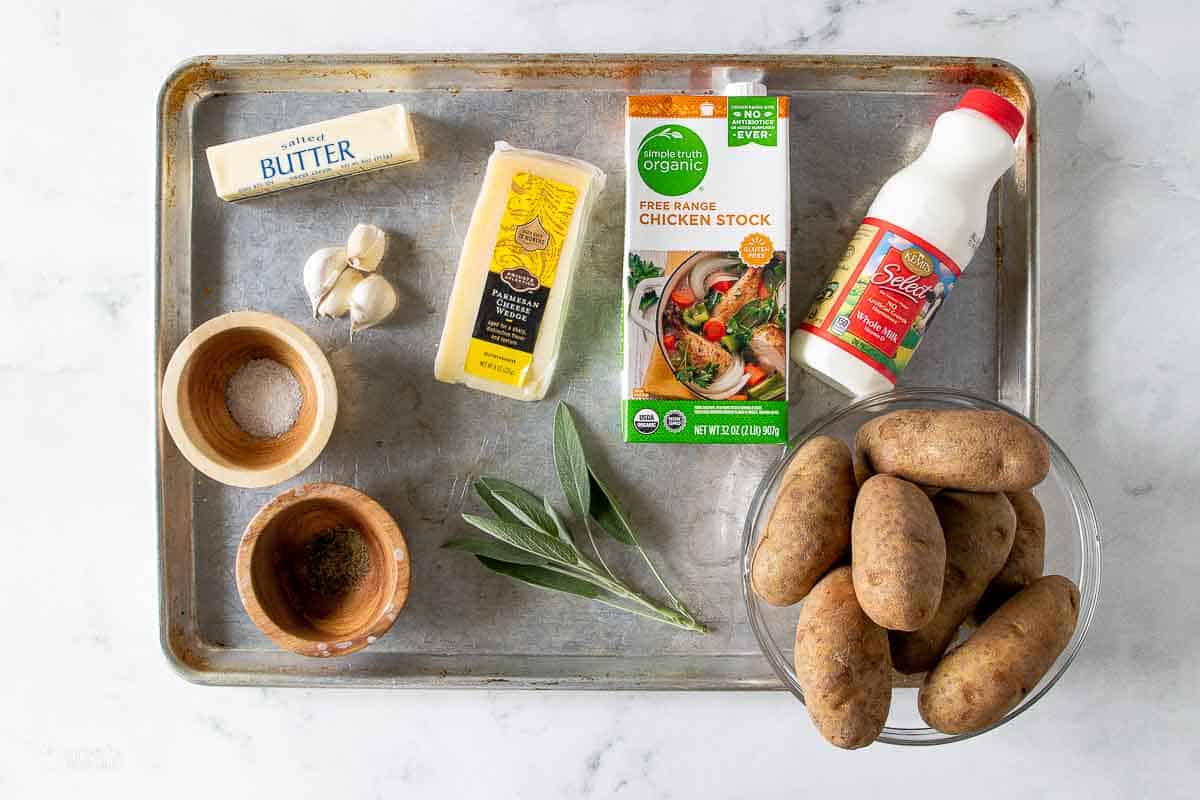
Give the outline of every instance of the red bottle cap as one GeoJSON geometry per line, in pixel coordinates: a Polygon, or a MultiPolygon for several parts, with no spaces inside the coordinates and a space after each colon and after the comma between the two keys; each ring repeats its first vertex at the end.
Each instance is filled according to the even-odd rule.
{"type": "Polygon", "coordinates": [[[1015,141],[1024,123],[1024,117],[1021,111],[1012,103],[996,93],[982,89],[974,88],[967,91],[958,102],[956,108],[968,108],[983,114],[991,119],[1009,134],[1011,138],[1015,141]]]}

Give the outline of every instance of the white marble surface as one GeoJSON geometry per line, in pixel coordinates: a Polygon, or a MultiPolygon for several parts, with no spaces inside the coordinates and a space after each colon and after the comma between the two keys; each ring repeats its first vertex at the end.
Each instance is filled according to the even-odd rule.
{"type": "Polygon", "coordinates": [[[432,3],[158,2],[11,2],[5,3],[0,68],[0,277],[0,614],[7,626],[0,672],[0,796],[144,797],[155,787],[178,797],[320,795],[355,797],[703,797],[800,796],[834,790],[858,798],[891,786],[929,797],[1190,797],[1200,781],[1198,631],[1192,588],[1200,555],[1197,445],[1196,250],[1200,245],[1200,64],[1194,49],[1200,13],[1191,2],[1040,0],[737,2],[663,0],[657,3],[509,2],[432,3]],[[1018,723],[964,745],[920,751],[879,746],[855,754],[835,751],[820,740],[789,695],[422,693],[216,689],[187,685],[167,668],[157,642],[152,460],[151,299],[154,95],[165,73],[184,56],[213,52],[307,52],[404,50],[838,52],[977,54],[1004,57],[1026,70],[1037,85],[1042,113],[1042,421],[1071,454],[1092,491],[1106,534],[1104,597],[1089,642],[1065,681],[1018,723]]]}

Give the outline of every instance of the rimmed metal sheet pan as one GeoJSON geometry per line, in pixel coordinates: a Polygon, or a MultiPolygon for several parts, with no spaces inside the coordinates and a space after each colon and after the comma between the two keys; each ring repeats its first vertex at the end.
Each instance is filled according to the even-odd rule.
{"type": "MultiPolygon", "coordinates": [[[[200,683],[256,685],[654,689],[773,689],[779,684],[755,645],[740,599],[737,556],[743,516],[756,485],[782,448],[759,446],[713,448],[621,445],[618,402],[624,98],[630,93],[719,91],[725,81],[761,77],[773,92],[792,96],[793,309],[804,309],[883,181],[921,151],[932,122],[969,84],[993,87],[1027,111],[1027,137],[993,197],[986,240],[903,381],[960,388],[993,397],[1032,415],[1036,402],[1036,112],[1030,82],[1010,64],[981,59],[788,56],[505,55],[373,56],[231,56],[196,58],[180,66],[164,83],[159,102],[156,376],[192,327],[229,310],[252,308],[283,315],[310,331],[331,358],[342,408],[331,443],[314,466],[286,485],[259,491],[224,487],[193,471],[158,424],[160,619],[163,650],[182,675],[200,683]],[[431,367],[459,248],[492,143],[497,139],[592,160],[611,176],[592,230],[554,387],[546,401],[532,406],[434,382],[431,367]],[[369,649],[344,660],[312,660],[278,651],[243,614],[232,578],[236,545],[247,520],[278,490],[313,479],[353,484],[378,499],[401,522],[413,556],[413,594],[391,633],[369,649]],[[458,514],[479,508],[468,487],[482,473],[518,478],[558,500],[550,464],[549,425],[558,398],[573,404],[595,452],[669,581],[714,632],[700,637],[513,583],[438,545],[463,529],[458,514]],[[208,145],[400,101],[415,115],[422,162],[226,205],[214,195],[203,151],[208,145]],[[300,283],[300,267],[314,249],[339,242],[362,220],[388,228],[392,243],[383,268],[405,297],[394,321],[349,342],[345,322],[312,321],[300,283]]],[[[795,370],[793,427],[845,401],[795,370]]]]}

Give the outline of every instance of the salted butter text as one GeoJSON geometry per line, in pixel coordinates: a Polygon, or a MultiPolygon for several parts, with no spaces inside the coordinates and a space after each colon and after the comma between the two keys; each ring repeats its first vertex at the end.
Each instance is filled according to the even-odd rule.
{"type": "Polygon", "coordinates": [[[275,177],[291,175],[297,172],[301,173],[355,158],[354,154],[350,151],[350,139],[343,139],[335,143],[321,144],[275,156],[261,159],[260,164],[263,179],[267,180],[275,177]]]}

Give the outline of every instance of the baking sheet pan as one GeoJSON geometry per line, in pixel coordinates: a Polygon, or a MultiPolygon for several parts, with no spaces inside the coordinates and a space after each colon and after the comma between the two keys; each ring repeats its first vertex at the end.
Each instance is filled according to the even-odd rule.
{"type": "MultiPolygon", "coordinates": [[[[994,88],[1026,109],[1029,133],[991,202],[987,237],[901,383],[954,387],[993,397],[1031,415],[1036,411],[1036,113],[1030,82],[1013,66],[993,60],[795,56],[375,55],[204,57],[182,64],[165,82],[159,102],[156,376],[191,328],[228,310],[253,309],[279,314],[305,328],[328,353],[339,386],[340,412],[331,442],[319,460],[294,480],[266,490],[240,490],[215,483],[190,467],[158,424],[160,619],[163,650],[182,675],[200,683],[257,685],[655,689],[773,689],[779,685],[757,648],[741,603],[737,559],[744,514],[756,485],[783,448],[622,445],[619,407],[624,97],[630,93],[719,91],[726,81],[762,77],[772,93],[792,96],[792,320],[802,314],[883,181],[922,150],[933,120],[970,84],[994,88]],[[524,404],[433,381],[432,362],[461,242],[494,140],[586,158],[610,174],[586,247],[555,383],[545,402],[524,404]],[[315,660],[280,651],[251,624],[241,608],[232,575],[240,532],[256,510],[279,490],[316,479],[351,484],[378,499],[403,527],[413,558],[413,593],[392,631],[369,649],[345,659],[315,660]],[[466,530],[459,513],[482,510],[469,485],[482,474],[518,479],[565,508],[552,472],[549,430],[556,401],[572,404],[594,456],[626,505],[666,580],[714,632],[703,637],[514,583],[439,545],[466,530]],[[229,204],[215,197],[204,155],[205,146],[396,102],[413,112],[423,158],[416,163],[229,204]],[[391,240],[382,269],[405,298],[391,322],[349,340],[346,321],[313,321],[299,278],[304,259],[319,247],[340,243],[358,221],[380,224],[391,240]]],[[[845,400],[793,369],[791,421],[794,429],[845,400]]],[[[605,553],[648,590],[652,580],[612,546],[605,553]]]]}

